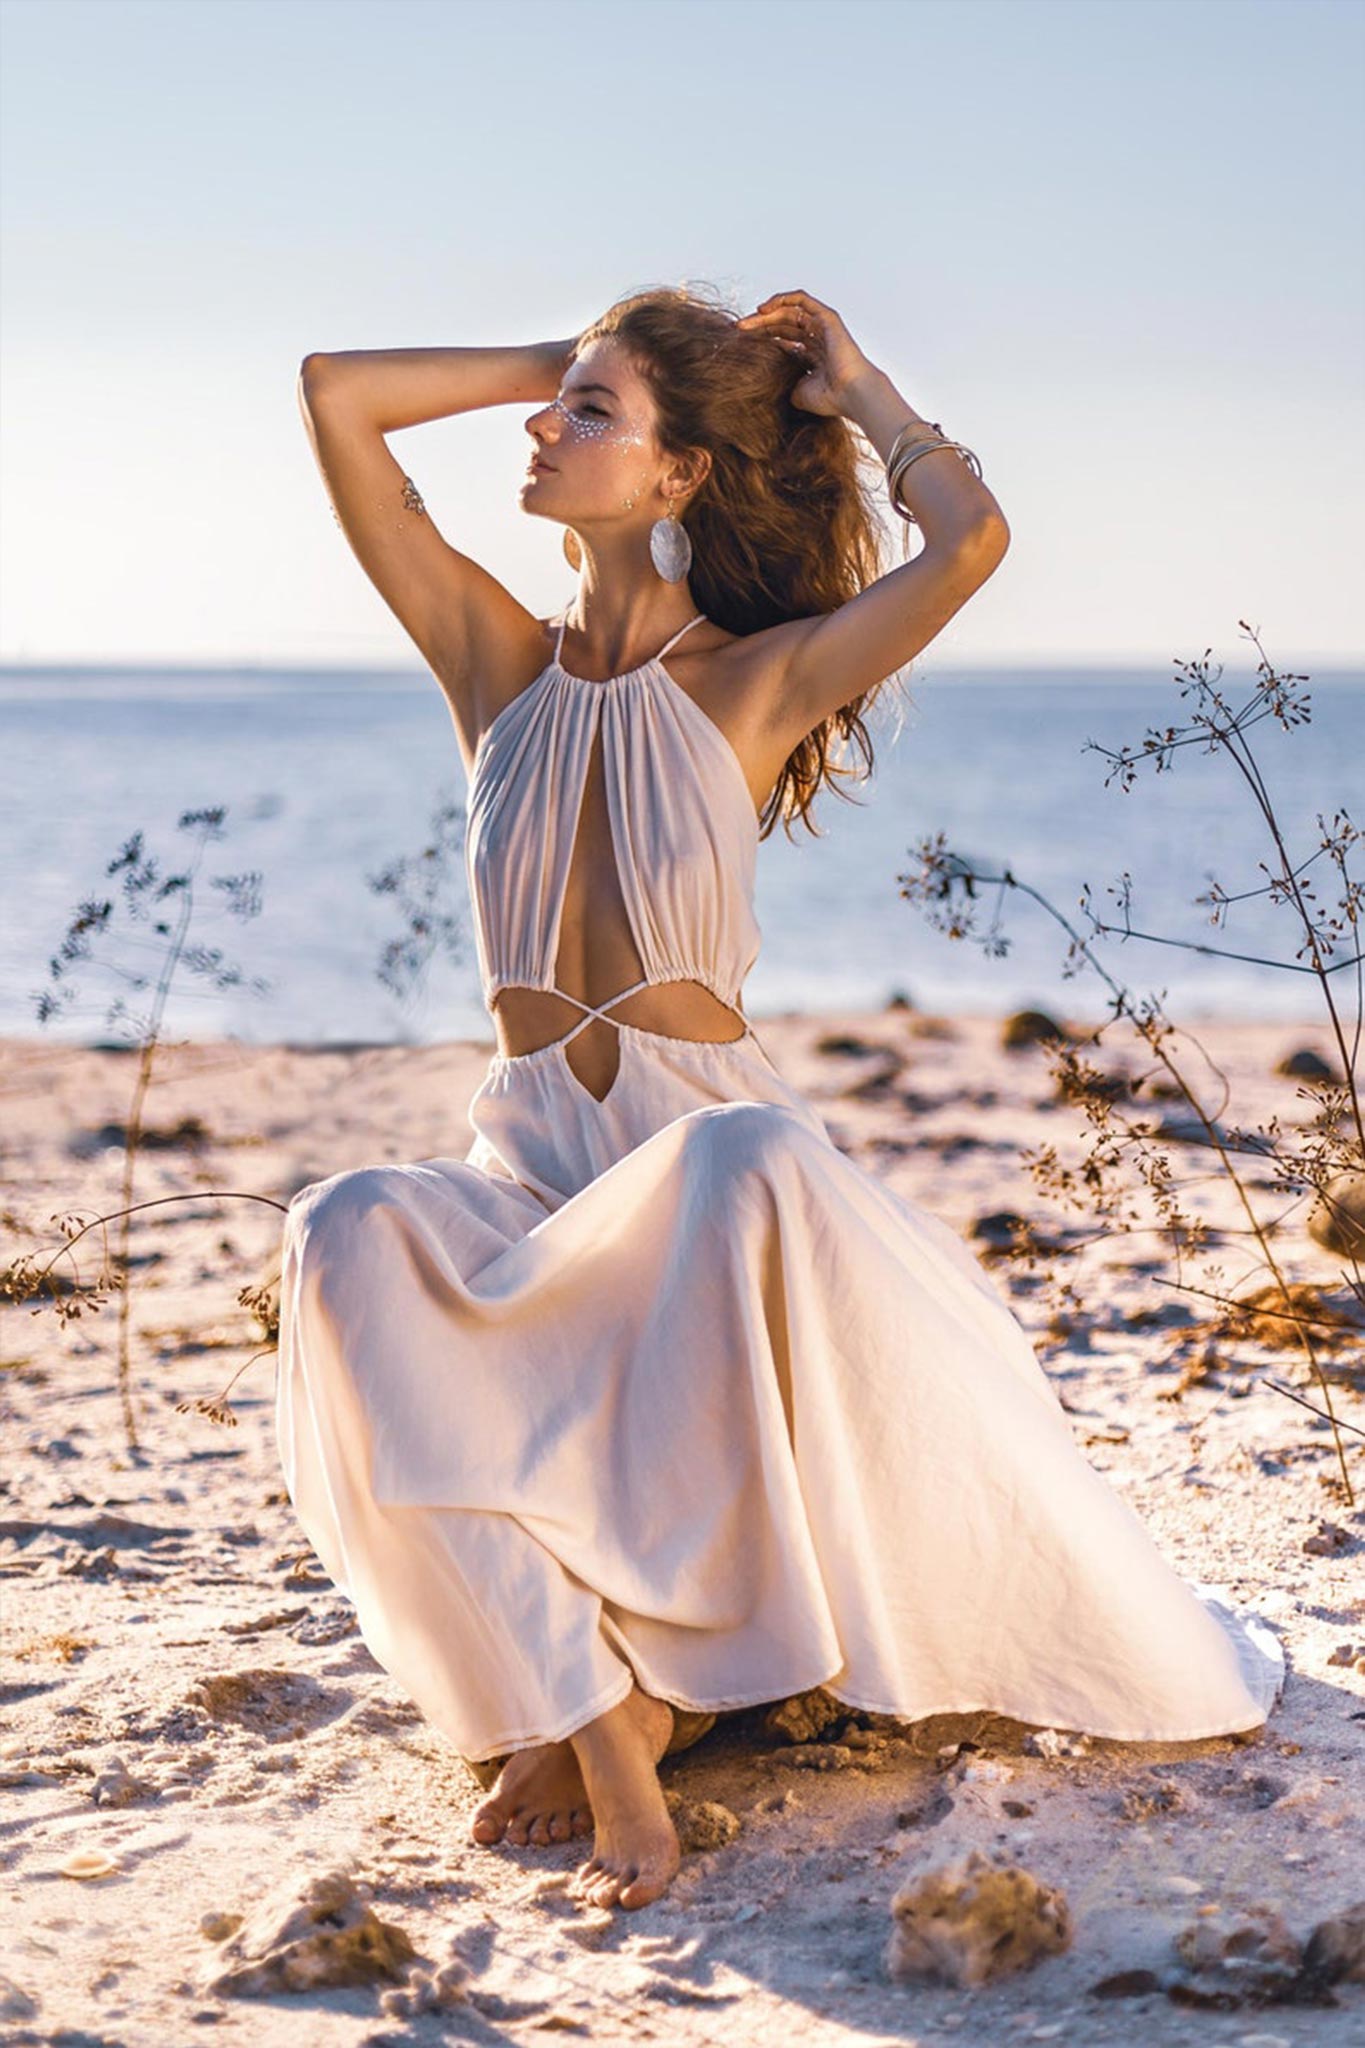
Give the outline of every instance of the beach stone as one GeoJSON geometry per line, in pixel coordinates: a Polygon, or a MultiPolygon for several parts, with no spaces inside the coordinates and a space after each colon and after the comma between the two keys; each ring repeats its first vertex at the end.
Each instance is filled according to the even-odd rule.
{"type": "Polygon", "coordinates": [[[892,1091],[903,1063],[899,1056],[893,1056],[891,1060],[864,1077],[839,1091],[840,1099],[878,1102],[886,1099],[892,1091]]]}
{"type": "Polygon", "coordinates": [[[775,1754],[775,1761],[782,1766],[827,1771],[846,1768],[866,1761],[866,1757],[856,1757],[853,1749],[843,1743],[829,1742],[814,1742],[809,1744],[798,1744],[775,1754]]]}
{"type": "Polygon", "coordinates": [[[8,1976],[0,1974],[0,2018],[12,2020],[34,2018],[40,2010],[39,2003],[8,1976]]]}
{"type": "Polygon", "coordinates": [[[889,1976],[900,1982],[939,1981],[963,1989],[1031,1967],[1071,1945],[1070,1909],[1062,1890],[1047,1886],[1025,1868],[972,1849],[966,1857],[913,1878],[899,1888],[891,1901],[893,1928],[884,1959],[889,1976]]]}
{"type": "Polygon", "coordinates": [[[837,1055],[854,1057],[885,1056],[894,1050],[885,1044],[846,1033],[825,1034],[816,1040],[814,1050],[821,1055],[837,1055]]]}
{"type": "Polygon", "coordinates": [[[683,1854],[711,1851],[726,1846],[741,1833],[741,1823],[737,1815],[722,1803],[709,1800],[681,1800],[671,1814],[683,1854]]]}
{"type": "Polygon", "coordinates": [[[1048,1014],[1037,1010],[1024,1010],[1013,1014],[1006,1019],[1002,1028],[1001,1043],[1005,1050],[1014,1051],[1049,1042],[1064,1041],[1070,1034],[1048,1014]]]}
{"type": "Polygon", "coordinates": [[[1340,1079],[1337,1070],[1316,1051],[1310,1048],[1299,1048],[1280,1060],[1275,1069],[1277,1075],[1314,1084],[1336,1085],[1340,1079]]]}
{"type": "Polygon", "coordinates": [[[186,1696],[187,1703],[199,1708],[214,1721],[235,1724],[266,1738],[293,1737],[336,1717],[349,1697],[321,1685],[308,1674],[279,1668],[261,1668],[215,1673],[197,1680],[186,1696]]]}
{"type": "Polygon", "coordinates": [[[1065,1756],[1080,1757],[1091,1753],[1092,1739],[1088,1732],[1044,1728],[1029,1733],[1025,1738],[1023,1748],[1025,1754],[1040,1756],[1053,1761],[1065,1756]]]}
{"type": "Polygon", "coordinates": [[[788,1698],[771,1706],[764,1715],[763,1730],[766,1735],[779,1736],[794,1744],[808,1743],[818,1738],[826,1728],[846,1717],[848,1710],[845,1704],[837,1700],[823,1688],[817,1688],[788,1698]]]}
{"type": "Polygon", "coordinates": [[[421,2012],[438,2011],[465,2001],[472,1972],[460,1957],[454,1957],[435,1971],[419,1969],[411,1970],[405,1988],[381,1992],[379,2000],[380,2010],[389,2017],[412,2017],[421,2012]]]}
{"type": "Polygon", "coordinates": [[[1232,1925],[1215,1917],[1204,1917],[1185,1926],[1174,1938],[1175,1951],[1185,1968],[1197,1975],[1214,1975],[1236,1984],[1239,1989],[1273,1990],[1298,1976],[1302,1949],[1277,1910],[1264,1904],[1240,1911],[1232,1925]]]}
{"type": "Polygon", "coordinates": [[[1328,1182],[1325,1197],[1314,1205],[1308,1220],[1309,1235],[1324,1249],[1350,1259],[1365,1259],[1365,1174],[1347,1174],[1328,1182]]]}
{"type": "Polygon", "coordinates": [[[160,1789],[155,1783],[132,1774],[123,1758],[114,1756],[95,1780],[92,1792],[94,1805],[120,1808],[158,1797],[160,1789]]]}
{"type": "Polygon", "coordinates": [[[269,1893],[215,1958],[215,1966],[203,1988],[220,1996],[255,1997],[385,1981],[403,1982],[418,1953],[400,1926],[379,1921],[361,1887],[346,1870],[332,1869],[307,1877],[291,1876],[269,1893]]]}
{"type": "Polygon", "coordinates": [[[1317,1924],[1308,1937],[1303,1954],[1303,1975],[1314,1984],[1331,1984],[1343,1981],[1365,1982],[1365,1899],[1344,1911],[1317,1924]]]}

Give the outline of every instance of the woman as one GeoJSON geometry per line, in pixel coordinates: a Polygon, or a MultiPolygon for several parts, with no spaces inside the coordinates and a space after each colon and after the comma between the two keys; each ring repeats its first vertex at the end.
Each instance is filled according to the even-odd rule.
{"type": "Polygon", "coordinates": [[[764,1055],[739,1001],[760,942],[751,902],[757,842],[781,816],[804,815],[860,705],[934,637],[1000,563],[1009,531],[972,455],[917,415],[828,307],[804,291],[780,292],[740,319],[704,295],[659,289],[625,299],[571,342],[309,356],[302,367],[302,409],[339,523],[445,691],[470,781],[466,853],[482,985],[499,1044],[470,1106],[467,1154],[342,1172],[299,1192],[286,1222],[277,1414],[282,1465],[300,1521],[380,1661],[493,1785],[471,1823],[474,1840],[547,1843],[594,1830],[575,1895],[632,1909],[666,1890],[680,1857],[655,1765],[717,1714],[821,1685],[851,1705],[907,1718],[974,1708],[1124,1739],[1195,1739],[1263,1722],[1283,1676],[1277,1645],[1175,1575],[1132,1512],[1087,1463],[1021,1330],[956,1235],[853,1164],[764,1055]],[[563,525],[579,585],[558,621],[535,618],[486,570],[445,543],[384,441],[388,432],[476,407],[532,402],[522,508],[563,525]],[[881,574],[855,429],[890,463],[893,504],[924,533],[917,558],[881,574]]]}

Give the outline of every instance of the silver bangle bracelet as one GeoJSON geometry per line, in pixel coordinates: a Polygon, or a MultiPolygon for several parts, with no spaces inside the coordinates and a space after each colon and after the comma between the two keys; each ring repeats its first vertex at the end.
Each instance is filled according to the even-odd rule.
{"type": "Polygon", "coordinates": [[[886,459],[886,467],[889,473],[894,467],[903,444],[907,444],[907,437],[914,435],[918,429],[923,429],[927,437],[945,438],[940,424],[916,419],[907,423],[899,432],[886,459]]]}
{"type": "Polygon", "coordinates": [[[966,463],[978,480],[982,477],[981,465],[974,452],[963,444],[946,438],[925,440],[912,446],[897,459],[894,470],[888,469],[888,486],[892,508],[911,525],[919,523],[912,511],[901,502],[899,492],[905,473],[914,462],[938,447],[951,448],[966,463]]]}

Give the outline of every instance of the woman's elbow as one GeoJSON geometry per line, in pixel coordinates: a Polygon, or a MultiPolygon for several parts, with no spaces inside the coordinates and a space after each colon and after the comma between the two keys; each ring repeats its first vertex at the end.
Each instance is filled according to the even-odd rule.
{"type": "Polygon", "coordinates": [[[990,513],[971,530],[963,546],[975,564],[979,566],[983,580],[992,573],[1007,552],[1011,537],[1010,529],[1004,515],[997,510],[990,513]]]}
{"type": "Polygon", "coordinates": [[[328,370],[331,358],[324,352],[310,352],[301,361],[297,377],[297,388],[301,396],[306,398],[316,392],[328,370]]]}

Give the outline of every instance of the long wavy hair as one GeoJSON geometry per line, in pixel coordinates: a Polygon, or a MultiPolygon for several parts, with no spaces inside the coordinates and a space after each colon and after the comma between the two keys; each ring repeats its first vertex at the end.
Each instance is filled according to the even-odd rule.
{"type": "MultiPolygon", "coordinates": [[[[694,549],[688,585],[697,608],[732,634],[746,635],[785,621],[833,612],[884,572],[887,553],[870,481],[884,473],[874,451],[843,417],[814,414],[793,404],[791,393],[805,371],[772,337],[738,328],[739,315],[712,288],[657,286],[624,296],[581,333],[577,347],[606,336],[623,345],[657,405],[659,443],[675,457],[702,448],[711,456],[710,472],[682,515],[694,549]]],[[[809,809],[823,783],[851,802],[835,779],[868,779],[875,751],[862,714],[883,690],[885,678],[816,726],[792,751],[762,811],[760,837],[799,816],[818,837],[809,809]],[[863,751],[862,769],[831,758],[854,743],[863,751]]]]}

